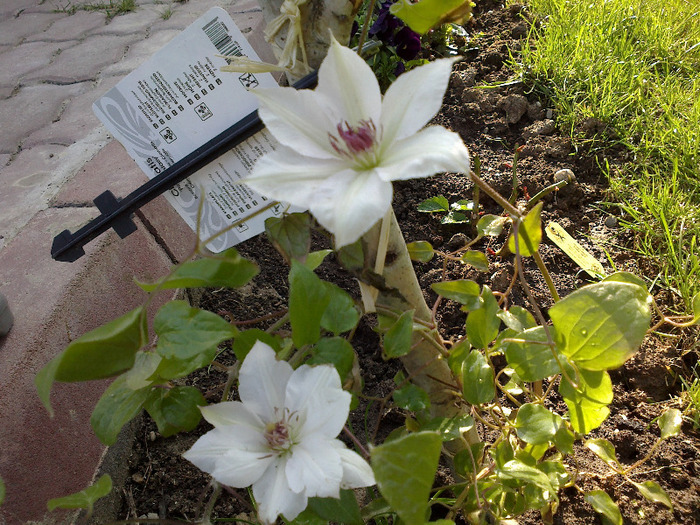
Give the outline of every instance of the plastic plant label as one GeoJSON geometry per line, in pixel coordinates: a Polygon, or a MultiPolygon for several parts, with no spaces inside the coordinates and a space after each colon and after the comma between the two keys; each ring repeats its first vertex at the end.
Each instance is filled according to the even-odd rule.
{"type": "MultiPolygon", "coordinates": [[[[93,105],[94,112],[110,132],[123,146],[149,178],[154,177],[257,109],[257,99],[251,91],[257,87],[276,87],[277,83],[270,74],[241,74],[221,73],[218,69],[228,63],[219,55],[258,57],[226,11],[216,6],[194,22],[142,65],[124,78],[93,105]]],[[[237,225],[208,243],[206,247],[215,252],[219,252],[264,231],[265,218],[282,215],[283,205],[275,205],[238,181],[248,175],[257,159],[276,148],[276,142],[267,131],[263,130],[215,160],[165,193],[166,198],[193,230],[197,231],[197,219],[200,214],[199,235],[203,241],[232,225],[237,225]],[[269,206],[266,210],[252,217],[253,213],[269,206]]]]}
{"type": "Polygon", "coordinates": [[[577,265],[588,273],[592,278],[600,278],[604,276],[605,272],[601,263],[582,246],[567,232],[556,222],[550,222],[546,227],[546,233],[548,238],[553,242],[573,260],[577,265]]]}

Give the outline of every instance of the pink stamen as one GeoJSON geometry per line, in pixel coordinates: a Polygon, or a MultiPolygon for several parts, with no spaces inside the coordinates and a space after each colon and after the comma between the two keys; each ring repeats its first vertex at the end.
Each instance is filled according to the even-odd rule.
{"type": "Polygon", "coordinates": [[[376,127],[372,120],[361,120],[358,126],[352,127],[347,121],[337,124],[338,137],[329,133],[329,138],[332,148],[340,155],[350,157],[363,153],[371,151],[375,145],[376,141],[376,127]],[[344,147],[341,145],[340,138],[344,143],[344,147]]]}

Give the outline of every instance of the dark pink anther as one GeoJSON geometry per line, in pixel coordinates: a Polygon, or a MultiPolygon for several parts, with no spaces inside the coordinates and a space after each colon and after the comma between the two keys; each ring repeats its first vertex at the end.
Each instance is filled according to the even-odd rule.
{"type": "Polygon", "coordinates": [[[361,120],[358,126],[352,127],[347,121],[337,124],[338,137],[331,135],[329,137],[331,145],[338,154],[349,157],[366,152],[371,151],[375,145],[376,139],[376,127],[372,120],[361,120]],[[339,137],[343,142],[345,147],[342,147],[339,137]]]}

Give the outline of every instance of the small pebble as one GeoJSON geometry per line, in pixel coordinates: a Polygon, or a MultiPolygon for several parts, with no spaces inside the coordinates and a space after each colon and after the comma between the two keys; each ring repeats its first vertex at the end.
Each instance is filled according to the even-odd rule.
{"type": "Polygon", "coordinates": [[[608,228],[613,229],[618,227],[618,219],[614,216],[609,216],[604,220],[604,225],[608,228]]]}
{"type": "Polygon", "coordinates": [[[465,234],[461,233],[457,233],[451,237],[446,246],[448,249],[453,251],[463,247],[467,244],[468,240],[465,234]]]}
{"type": "Polygon", "coordinates": [[[575,175],[573,171],[569,169],[561,169],[554,174],[554,182],[557,183],[564,180],[568,180],[570,182],[574,182],[576,179],[575,175]]]}
{"type": "Polygon", "coordinates": [[[134,473],[131,477],[134,482],[139,484],[144,482],[144,478],[141,474],[137,473],[134,473]]]}
{"type": "Polygon", "coordinates": [[[155,431],[150,431],[149,436],[149,440],[152,442],[156,440],[156,435],[155,431]]]}

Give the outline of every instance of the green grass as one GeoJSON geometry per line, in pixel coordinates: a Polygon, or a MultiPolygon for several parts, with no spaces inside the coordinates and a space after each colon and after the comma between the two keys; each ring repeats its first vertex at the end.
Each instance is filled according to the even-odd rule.
{"type": "Polygon", "coordinates": [[[540,28],[532,31],[530,46],[524,46],[521,68],[523,79],[552,101],[556,109],[559,125],[573,136],[579,152],[588,152],[604,146],[619,145],[629,151],[630,163],[600,166],[609,176],[612,200],[622,209],[622,222],[636,233],[636,249],[657,261],[665,283],[680,294],[687,304],[700,287],[700,104],[700,4],[694,0],[585,0],[528,0],[529,9],[539,18],[540,28]],[[595,138],[583,136],[581,124],[598,119],[605,130],[595,138]]]}
{"type": "Polygon", "coordinates": [[[73,5],[70,1],[64,6],[60,7],[57,11],[73,14],[78,11],[104,11],[108,18],[134,11],[136,8],[136,0],[109,0],[106,2],[91,3],[80,5],[73,5]]]}

